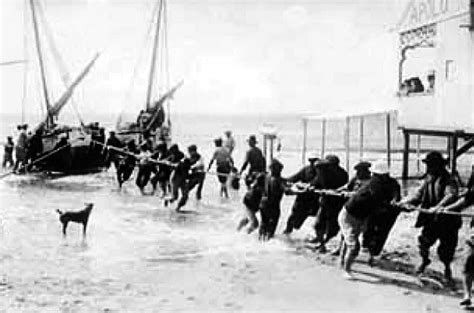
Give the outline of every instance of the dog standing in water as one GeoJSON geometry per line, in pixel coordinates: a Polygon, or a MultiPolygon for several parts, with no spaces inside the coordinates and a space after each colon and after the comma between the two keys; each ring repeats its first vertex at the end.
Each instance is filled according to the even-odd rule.
{"type": "Polygon", "coordinates": [[[62,231],[64,236],[66,236],[66,231],[68,223],[71,222],[79,223],[83,225],[83,234],[84,238],[86,236],[86,232],[88,221],[91,211],[93,207],[93,203],[87,203],[85,207],[85,208],[80,211],[74,212],[63,212],[59,210],[56,211],[60,214],[59,219],[62,224],[62,231]]]}

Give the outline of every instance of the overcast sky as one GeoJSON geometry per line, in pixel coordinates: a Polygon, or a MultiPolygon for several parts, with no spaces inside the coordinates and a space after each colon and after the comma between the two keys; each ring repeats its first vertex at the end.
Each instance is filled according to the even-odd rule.
{"type": "MultiPolygon", "coordinates": [[[[390,30],[398,20],[404,8],[406,0],[168,0],[168,10],[170,73],[172,82],[184,81],[183,87],[177,92],[173,105],[174,110],[182,112],[276,113],[283,112],[317,112],[345,108],[353,111],[355,106],[383,106],[393,101],[397,71],[395,37],[390,30]]],[[[75,76],[97,51],[102,51],[100,59],[79,89],[75,99],[84,115],[93,112],[108,112],[116,114],[123,109],[136,110],[144,105],[146,77],[149,69],[149,56],[151,37],[147,32],[155,0],[42,0],[47,21],[71,75],[75,76]],[[129,87],[135,67],[137,71],[134,88],[129,87]]],[[[29,59],[27,108],[38,111],[41,105],[40,88],[29,11],[26,32],[27,50],[24,49],[24,0],[1,0],[1,47],[0,61],[22,59],[26,50],[29,59]]],[[[0,66],[1,90],[1,112],[20,112],[23,94],[23,66],[0,66]]],[[[47,55],[48,78],[53,99],[57,99],[63,90],[51,55],[47,55]]]]}

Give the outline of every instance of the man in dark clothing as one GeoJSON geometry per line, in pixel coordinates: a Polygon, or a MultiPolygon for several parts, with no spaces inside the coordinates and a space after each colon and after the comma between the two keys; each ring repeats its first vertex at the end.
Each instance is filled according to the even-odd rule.
{"type": "Polygon", "coordinates": [[[283,195],[286,190],[285,181],[280,175],[284,165],[277,160],[275,158],[270,165],[270,175],[267,177],[266,182],[265,190],[260,204],[261,222],[259,230],[259,238],[262,240],[269,240],[274,236],[278,223],[280,215],[280,205],[283,195]]]}
{"type": "MultiPolygon", "coordinates": [[[[452,272],[450,266],[453,259],[458,239],[458,231],[462,224],[461,218],[457,216],[432,214],[419,212],[415,227],[421,227],[422,231],[418,239],[420,256],[422,257],[422,262],[418,268],[417,273],[421,274],[431,262],[429,258],[429,253],[430,247],[439,241],[439,245],[437,250],[439,258],[443,262],[445,269],[444,274],[446,281],[452,281],[452,272]]],[[[409,196],[401,201],[399,205],[419,205],[433,213],[443,207],[452,203],[456,200],[458,192],[458,187],[455,181],[445,168],[446,162],[441,153],[435,151],[428,153],[423,161],[426,165],[426,174],[423,183],[414,194],[409,196]]]]}
{"type": "Polygon", "coordinates": [[[11,136],[7,136],[7,141],[4,146],[4,153],[2,165],[2,168],[6,168],[8,163],[8,167],[10,167],[14,166],[13,156],[14,144],[13,139],[11,136]]]}
{"type": "MultiPolygon", "coordinates": [[[[300,229],[307,217],[316,214],[318,207],[318,195],[315,193],[308,190],[304,192],[297,194],[294,202],[290,216],[289,216],[284,234],[290,234],[295,229],[300,229]]],[[[310,164],[304,167],[294,175],[286,179],[287,183],[301,184],[301,188],[304,189],[315,179],[316,173],[316,162],[320,159],[315,155],[313,155],[308,158],[310,164]]]]}
{"type": "Polygon", "coordinates": [[[119,149],[123,147],[123,145],[121,141],[117,138],[114,131],[110,131],[109,136],[109,137],[106,142],[106,146],[105,146],[103,151],[106,155],[105,160],[105,164],[108,169],[113,162],[114,166],[117,171],[119,164],[119,154],[116,150],[112,149],[108,149],[108,147],[119,148],[119,149]]]}
{"type": "Polygon", "coordinates": [[[152,172],[154,168],[154,164],[151,158],[152,154],[148,149],[147,145],[140,145],[140,152],[137,157],[138,161],[138,171],[136,179],[136,184],[139,188],[142,194],[145,195],[145,188],[149,181],[152,172]]]}
{"type": "Polygon", "coordinates": [[[390,177],[388,168],[385,163],[380,162],[372,168],[373,175],[369,182],[354,193],[346,203],[338,216],[338,220],[344,239],[344,243],[341,255],[341,263],[345,271],[346,278],[352,279],[351,267],[360,250],[359,235],[366,230],[367,222],[370,215],[381,207],[389,206],[399,198],[400,192],[400,188],[396,180],[390,177]]]}
{"type": "MultiPolygon", "coordinates": [[[[183,184],[184,177],[183,176],[183,172],[187,173],[189,170],[189,168],[185,171],[180,170],[184,166],[179,167],[180,162],[185,158],[184,154],[179,148],[178,144],[172,144],[169,149],[169,154],[166,160],[171,163],[170,168],[172,171],[170,178],[170,182],[171,196],[168,202],[172,202],[178,199],[180,186],[183,184]]],[[[165,201],[166,205],[168,201],[165,201]]]]}
{"type": "Polygon", "coordinates": [[[197,148],[194,144],[188,147],[189,157],[185,158],[181,161],[180,161],[173,174],[174,188],[175,194],[173,195],[173,199],[177,199],[178,195],[178,190],[181,190],[181,197],[178,203],[176,210],[178,212],[185,206],[189,197],[189,193],[193,188],[197,186],[196,197],[199,201],[202,196],[202,189],[205,177],[204,166],[204,162],[202,156],[197,152],[197,148]]]}
{"type": "MultiPolygon", "coordinates": [[[[363,233],[362,246],[368,250],[370,256],[368,261],[369,265],[373,265],[373,258],[381,253],[390,232],[397,219],[400,212],[399,208],[389,203],[383,202],[381,206],[372,211],[367,220],[366,230],[363,233]]],[[[392,200],[399,201],[401,196],[401,188],[397,181],[388,176],[388,173],[384,173],[384,166],[380,166],[380,162],[375,164],[372,171],[375,176],[373,177],[374,183],[379,181],[387,184],[388,187],[391,181],[392,187],[387,189],[392,196],[392,200]]]]}
{"type": "Polygon", "coordinates": [[[263,173],[266,169],[266,161],[261,150],[256,146],[257,142],[255,135],[250,135],[248,141],[248,143],[250,148],[246,154],[245,160],[240,171],[240,176],[244,172],[248,165],[250,165],[245,181],[248,188],[250,186],[258,173],[263,173]]]}
{"type": "Polygon", "coordinates": [[[128,180],[131,176],[135,167],[136,163],[136,158],[133,154],[139,154],[134,140],[131,140],[127,145],[126,152],[130,153],[118,159],[119,160],[118,167],[116,172],[117,176],[117,181],[121,189],[124,182],[128,180]]]}
{"type": "MultiPolygon", "coordinates": [[[[153,187],[153,194],[155,194],[158,186],[160,187],[161,191],[161,198],[165,197],[169,190],[169,179],[172,171],[171,167],[167,165],[162,163],[157,165],[154,175],[151,179],[151,183],[153,187]]],[[[165,162],[169,156],[169,154],[166,143],[163,142],[157,145],[156,150],[152,157],[153,158],[160,162],[165,162]]]]}
{"type": "MultiPolygon", "coordinates": [[[[320,207],[316,216],[315,229],[316,237],[314,241],[319,243],[319,252],[326,253],[326,243],[338,234],[339,230],[339,226],[337,220],[338,215],[344,205],[345,199],[341,197],[329,195],[322,195],[320,199],[320,207]]],[[[347,184],[348,180],[348,174],[343,168],[339,166],[339,158],[334,155],[328,155],[325,160],[317,164],[318,172],[315,179],[312,183],[312,186],[316,189],[329,189],[331,190],[338,189],[347,184]]]]}
{"type": "MultiPolygon", "coordinates": [[[[474,278],[474,235],[473,231],[474,223],[474,219],[472,219],[470,225],[470,235],[466,241],[467,249],[465,257],[464,255],[463,274],[463,281],[464,297],[460,304],[462,306],[470,307],[472,304],[471,300],[472,294],[472,285],[474,278]]],[[[467,185],[467,191],[454,203],[444,207],[440,209],[438,213],[442,214],[445,212],[460,212],[468,208],[474,204],[474,167],[467,185]]]]}
{"type": "MultiPolygon", "coordinates": [[[[339,191],[346,191],[350,194],[358,190],[369,182],[371,178],[371,173],[370,168],[372,164],[369,162],[361,161],[354,166],[354,169],[356,172],[355,176],[350,179],[347,185],[339,189],[339,191]]],[[[343,236],[341,235],[340,243],[338,247],[330,253],[335,256],[339,255],[343,246],[343,236]]]]}

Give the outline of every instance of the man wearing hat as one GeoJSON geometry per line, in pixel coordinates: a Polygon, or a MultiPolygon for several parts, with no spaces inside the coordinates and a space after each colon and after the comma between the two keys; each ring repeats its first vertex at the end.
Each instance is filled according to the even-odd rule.
{"type": "Polygon", "coordinates": [[[261,150],[256,146],[257,144],[256,135],[250,135],[247,141],[248,141],[249,149],[246,154],[245,160],[242,166],[240,172],[240,176],[244,172],[248,165],[250,167],[247,174],[246,181],[247,186],[250,186],[253,181],[258,173],[263,173],[266,169],[266,161],[261,150]]]}
{"type": "Polygon", "coordinates": [[[401,196],[401,188],[399,184],[394,178],[390,177],[390,172],[386,161],[376,161],[372,169],[372,186],[376,185],[373,189],[380,188],[391,198],[384,202],[379,202],[379,206],[374,208],[374,210],[368,217],[366,230],[363,233],[362,246],[368,250],[370,256],[369,259],[369,264],[372,265],[374,257],[380,254],[384,246],[390,232],[400,213],[400,209],[391,203],[392,200],[399,201],[401,196]]]}
{"type": "Polygon", "coordinates": [[[281,211],[280,210],[280,205],[283,195],[287,190],[285,180],[281,177],[281,173],[284,167],[282,163],[275,159],[273,159],[269,167],[270,169],[270,175],[267,176],[265,190],[260,204],[261,222],[259,230],[259,238],[262,240],[269,240],[274,236],[278,223],[281,211]]]}
{"type": "Polygon", "coordinates": [[[359,252],[360,248],[359,237],[366,229],[369,216],[382,207],[391,205],[392,202],[399,200],[400,192],[400,188],[396,180],[390,177],[388,167],[385,162],[377,162],[372,168],[372,177],[368,183],[355,192],[345,204],[338,217],[338,221],[343,237],[343,246],[341,256],[341,262],[347,278],[352,278],[352,265],[359,252]]]}
{"type": "MultiPolygon", "coordinates": [[[[445,268],[444,275],[447,281],[452,281],[452,272],[450,266],[453,259],[458,239],[458,231],[462,224],[461,218],[457,216],[437,214],[430,214],[420,212],[416,222],[415,227],[422,228],[421,233],[418,238],[420,256],[422,257],[422,261],[416,272],[421,274],[431,262],[429,258],[429,253],[430,247],[439,241],[439,245],[437,250],[439,258],[443,263],[445,268]]],[[[426,174],[422,184],[415,193],[407,197],[400,202],[400,205],[416,205],[435,213],[444,207],[452,203],[457,199],[458,187],[455,181],[451,176],[446,169],[446,162],[441,153],[432,150],[423,160],[426,166],[426,174]]]]}
{"type": "MultiPolygon", "coordinates": [[[[339,230],[337,219],[339,213],[344,205],[345,199],[341,197],[329,195],[322,195],[320,199],[320,207],[316,217],[315,227],[316,237],[313,241],[319,243],[319,252],[326,253],[326,243],[338,234],[339,230]]],[[[340,188],[348,183],[348,173],[339,165],[340,161],[338,157],[334,155],[328,155],[324,160],[317,163],[318,170],[315,179],[312,184],[315,189],[325,189],[334,190],[340,188]]]]}
{"type": "MultiPolygon", "coordinates": [[[[290,234],[295,229],[300,229],[307,217],[316,213],[318,206],[318,194],[306,190],[306,192],[302,192],[297,194],[294,202],[290,216],[289,216],[284,234],[290,234]]],[[[309,164],[305,166],[295,174],[286,179],[287,183],[300,184],[302,191],[304,191],[305,187],[315,179],[316,173],[316,164],[319,158],[316,154],[313,154],[308,157],[309,164]]]]}
{"type": "MultiPolygon", "coordinates": [[[[372,173],[371,175],[370,167],[373,165],[369,162],[361,161],[354,166],[354,170],[356,171],[355,176],[350,179],[347,185],[339,189],[340,191],[352,193],[358,190],[362,187],[369,183],[372,173]]],[[[341,251],[343,244],[343,238],[341,237],[340,243],[338,247],[331,252],[332,255],[339,255],[341,251]]]]}

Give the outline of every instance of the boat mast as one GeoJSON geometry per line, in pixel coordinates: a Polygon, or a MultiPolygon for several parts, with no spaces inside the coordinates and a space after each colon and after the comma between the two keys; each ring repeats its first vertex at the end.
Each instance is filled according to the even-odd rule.
{"type": "Polygon", "coordinates": [[[45,69],[44,64],[42,52],[40,44],[39,32],[38,28],[37,19],[35,8],[33,0],[30,0],[30,6],[32,14],[32,18],[33,22],[35,38],[36,48],[39,60],[41,75],[43,90],[44,97],[47,110],[47,126],[51,126],[53,123],[52,116],[50,116],[50,104],[47,86],[46,79],[45,69]]]}
{"type": "Polygon", "coordinates": [[[158,13],[156,21],[156,28],[155,32],[153,48],[152,53],[151,66],[149,76],[149,81],[147,91],[146,106],[146,110],[150,107],[152,88],[154,80],[156,64],[156,58],[159,39],[159,32],[160,28],[163,5],[164,0],[160,0],[158,13]]]}

